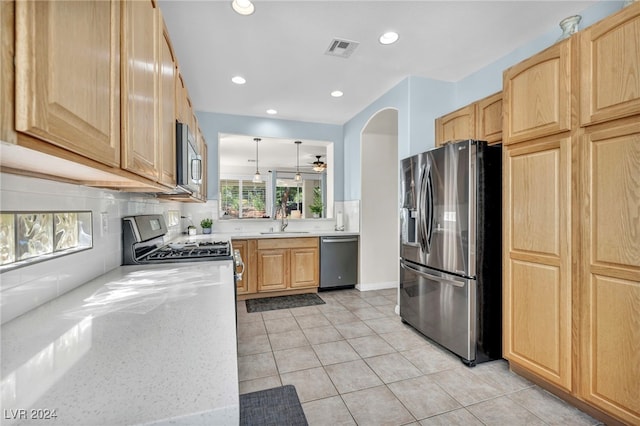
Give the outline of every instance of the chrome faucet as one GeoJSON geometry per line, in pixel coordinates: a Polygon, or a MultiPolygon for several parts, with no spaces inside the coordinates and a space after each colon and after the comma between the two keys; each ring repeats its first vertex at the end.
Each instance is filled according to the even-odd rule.
{"type": "MultiPolygon", "coordinates": [[[[288,225],[287,212],[287,202],[289,198],[289,189],[287,188],[282,195],[281,200],[280,206],[278,208],[280,212],[281,216],[280,232],[284,232],[288,225]]],[[[276,212],[277,215],[277,209],[276,212]]]]}
{"type": "Polygon", "coordinates": [[[279,212],[280,211],[281,217],[280,232],[284,232],[288,225],[288,222],[286,210],[286,203],[282,203],[278,208],[279,212]]]}

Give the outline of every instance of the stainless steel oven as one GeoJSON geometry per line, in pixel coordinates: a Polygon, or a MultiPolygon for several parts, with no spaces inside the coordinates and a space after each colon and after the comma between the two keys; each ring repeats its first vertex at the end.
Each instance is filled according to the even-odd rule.
{"type": "Polygon", "coordinates": [[[164,238],[168,231],[162,215],[153,214],[124,217],[122,221],[122,246],[123,256],[122,265],[193,262],[204,261],[229,260],[234,261],[234,281],[241,280],[244,269],[244,263],[238,250],[233,250],[229,239],[218,238],[204,239],[192,239],[176,242],[165,243],[164,238]]]}

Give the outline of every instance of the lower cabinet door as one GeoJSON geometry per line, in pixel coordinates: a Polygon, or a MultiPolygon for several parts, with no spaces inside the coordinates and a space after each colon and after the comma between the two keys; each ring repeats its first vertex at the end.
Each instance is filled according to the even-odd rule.
{"type": "Polygon", "coordinates": [[[546,138],[506,148],[503,155],[504,182],[503,187],[504,209],[503,215],[504,241],[503,301],[504,305],[503,326],[503,352],[506,359],[567,390],[571,390],[572,355],[571,246],[571,137],[546,138]]]}
{"type": "Polygon", "coordinates": [[[291,249],[290,253],[291,269],[291,288],[306,287],[317,287],[319,284],[319,269],[318,248],[301,248],[299,249],[291,249]]]}
{"type": "Polygon", "coordinates": [[[271,249],[269,250],[258,250],[257,259],[257,276],[258,292],[282,290],[287,289],[289,282],[289,249],[271,249]]]}
{"type": "Polygon", "coordinates": [[[583,174],[584,188],[589,202],[582,229],[583,253],[582,268],[583,274],[579,284],[581,328],[580,368],[581,376],[580,396],[592,404],[629,424],[640,425],[640,224],[638,218],[640,207],[640,122],[636,119],[617,124],[609,123],[586,133],[580,145],[584,151],[585,165],[583,174]]]}

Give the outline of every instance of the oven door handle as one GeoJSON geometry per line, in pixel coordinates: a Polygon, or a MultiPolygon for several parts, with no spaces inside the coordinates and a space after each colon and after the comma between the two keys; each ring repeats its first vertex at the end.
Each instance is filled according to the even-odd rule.
{"type": "Polygon", "coordinates": [[[242,281],[244,272],[245,272],[245,264],[243,261],[239,250],[235,249],[237,250],[234,250],[234,265],[235,279],[238,281],[242,281]],[[241,268],[240,272],[236,271],[239,266],[241,268]]]}

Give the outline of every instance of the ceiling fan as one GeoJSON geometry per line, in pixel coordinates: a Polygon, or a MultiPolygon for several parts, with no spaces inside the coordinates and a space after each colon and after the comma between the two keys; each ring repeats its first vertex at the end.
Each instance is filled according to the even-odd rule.
{"type": "Polygon", "coordinates": [[[313,166],[313,170],[317,172],[321,172],[325,170],[327,168],[327,164],[326,163],[321,161],[320,158],[323,156],[319,155],[315,155],[316,159],[313,163],[309,163],[313,166]]]}

